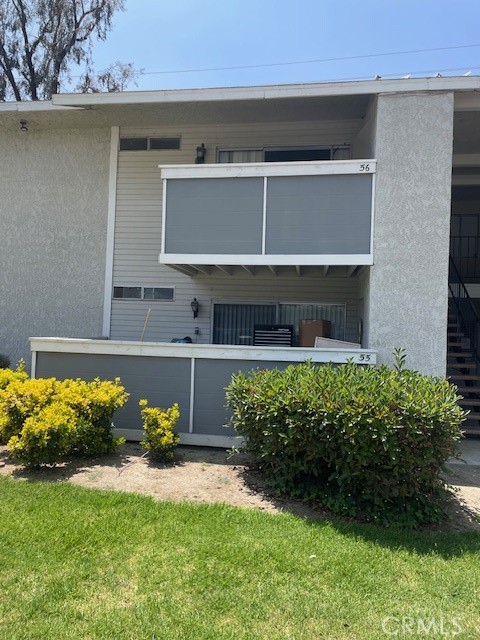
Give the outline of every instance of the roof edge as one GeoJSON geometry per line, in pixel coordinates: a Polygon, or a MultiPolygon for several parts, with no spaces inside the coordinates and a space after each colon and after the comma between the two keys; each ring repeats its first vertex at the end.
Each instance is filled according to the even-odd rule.
{"type": "Polygon", "coordinates": [[[384,79],[306,84],[297,84],[211,88],[149,91],[133,91],[114,93],[76,94],[58,94],[53,96],[51,101],[54,106],[66,106],[75,107],[88,106],[191,102],[216,101],[264,100],[280,98],[313,97],[428,91],[465,91],[480,90],[480,76],[451,76],[449,77],[384,79]]]}

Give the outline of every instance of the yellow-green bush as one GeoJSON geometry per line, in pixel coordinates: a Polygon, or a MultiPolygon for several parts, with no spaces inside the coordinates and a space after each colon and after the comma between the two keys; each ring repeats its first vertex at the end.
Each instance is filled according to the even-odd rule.
{"type": "Polygon", "coordinates": [[[128,397],[118,378],[113,382],[96,379],[90,383],[80,379],[60,381],[54,378],[42,379],[30,379],[16,375],[0,391],[0,442],[7,443],[12,456],[21,463],[31,466],[56,462],[69,455],[88,454],[92,455],[113,452],[124,439],[114,439],[112,419],[114,411],[125,404],[128,397]]]}
{"type": "Polygon", "coordinates": [[[61,401],[54,401],[26,419],[20,435],[11,437],[8,444],[8,448],[15,460],[28,466],[36,466],[58,462],[71,452],[72,443],[76,438],[76,430],[78,422],[78,415],[73,409],[61,401]]]}
{"type": "Polygon", "coordinates": [[[171,461],[174,455],[174,451],[179,441],[179,435],[173,430],[180,415],[179,411],[179,407],[177,403],[173,404],[170,408],[164,409],[157,407],[147,407],[147,400],[140,400],[141,413],[145,438],[140,444],[149,451],[155,459],[163,461],[171,461]]]}

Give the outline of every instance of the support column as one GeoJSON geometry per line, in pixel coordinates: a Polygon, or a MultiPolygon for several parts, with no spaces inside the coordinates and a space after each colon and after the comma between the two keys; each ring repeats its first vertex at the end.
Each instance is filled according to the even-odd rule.
{"type": "Polygon", "coordinates": [[[375,264],[367,271],[362,284],[364,307],[364,344],[379,350],[379,362],[392,363],[392,350],[396,347],[406,348],[408,367],[433,375],[445,375],[448,292],[448,273],[453,127],[453,93],[425,94],[382,95],[378,96],[375,135],[375,154],[377,164],[373,255],[375,264]]]}

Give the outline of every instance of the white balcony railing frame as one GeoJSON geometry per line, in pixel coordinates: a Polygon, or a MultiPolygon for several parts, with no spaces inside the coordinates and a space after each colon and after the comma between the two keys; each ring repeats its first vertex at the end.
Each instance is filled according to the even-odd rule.
{"type": "Polygon", "coordinates": [[[163,200],[162,209],[163,213],[161,247],[159,262],[164,264],[235,265],[331,265],[373,265],[373,255],[374,205],[375,187],[376,160],[372,159],[310,162],[216,164],[196,165],[159,165],[163,187],[163,200]],[[328,254],[324,255],[284,254],[278,255],[266,253],[267,200],[268,177],[340,175],[357,175],[359,174],[372,175],[372,181],[370,247],[370,254],[328,254]],[[263,201],[262,247],[262,253],[238,255],[230,254],[174,254],[165,252],[166,238],[167,194],[168,180],[224,178],[245,178],[248,177],[264,178],[263,201]]]}

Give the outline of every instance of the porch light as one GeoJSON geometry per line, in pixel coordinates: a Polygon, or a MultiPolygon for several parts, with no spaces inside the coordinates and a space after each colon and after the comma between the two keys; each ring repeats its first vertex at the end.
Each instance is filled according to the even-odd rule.
{"type": "Polygon", "coordinates": [[[21,120],[20,123],[20,130],[23,132],[27,132],[28,130],[28,125],[26,120],[21,120]]]}
{"type": "Polygon", "coordinates": [[[207,151],[207,150],[204,143],[200,144],[202,145],[196,147],[196,153],[195,164],[204,164],[207,151]]]}
{"type": "Polygon", "coordinates": [[[200,306],[199,303],[195,297],[190,304],[193,314],[193,319],[197,318],[200,306]]]}

